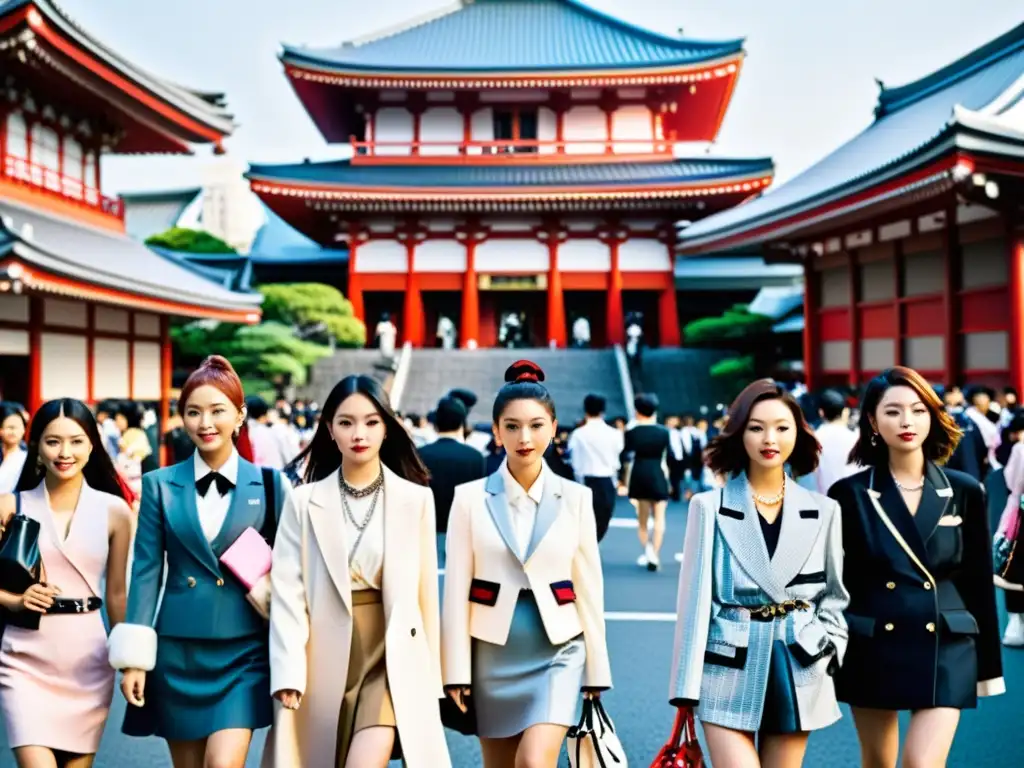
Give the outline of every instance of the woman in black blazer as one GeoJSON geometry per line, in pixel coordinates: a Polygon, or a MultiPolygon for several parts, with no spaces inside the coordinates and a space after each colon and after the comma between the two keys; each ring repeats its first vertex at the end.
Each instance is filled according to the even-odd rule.
{"type": "Polygon", "coordinates": [[[928,384],[911,368],[897,367],[885,371],[868,383],[861,406],[860,434],[849,460],[868,468],[833,485],[828,494],[841,504],[845,555],[843,580],[851,598],[846,614],[850,641],[837,681],[838,699],[851,704],[865,768],[895,768],[899,749],[898,711],[912,710],[904,751],[904,765],[945,765],[962,709],[975,708],[977,697],[1004,693],[992,571],[992,550],[983,491],[978,481],[963,473],[938,467],[951,455],[961,434],[928,384]]]}

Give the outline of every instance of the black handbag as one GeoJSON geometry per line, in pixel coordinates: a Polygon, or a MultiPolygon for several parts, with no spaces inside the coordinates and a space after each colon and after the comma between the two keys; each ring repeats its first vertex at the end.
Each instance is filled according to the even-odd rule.
{"type": "Polygon", "coordinates": [[[444,698],[440,700],[440,713],[443,726],[463,735],[468,736],[475,736],[477,732],[477,720],[472,692],[463,699],[468,709],[464,714],[446,692],[444,698]]]}
{"type": "MultiPolygon", "coordinates": [[[[22,595],[32,585],[39,583],[41,570],[41,559],[39,548],[40,522],[21,514],[21,494],[15,494],[16,504],[16,512],[7,525],[0,543],[0,588],[12,594],[22,595]]],[[[39,628],[41,614],[35,611],[5,611],[3,617],[5,625],[34,630],[39,628]]]]}

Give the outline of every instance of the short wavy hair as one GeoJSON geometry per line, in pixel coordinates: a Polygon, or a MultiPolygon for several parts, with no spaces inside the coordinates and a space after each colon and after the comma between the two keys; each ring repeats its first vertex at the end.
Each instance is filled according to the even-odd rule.
{"type": "Polygon", "coordinates": [[[952,456],[963,434],[951,416],[945,411],[942,401],[925,379],[913,369],[901,365],[884,370],[867,384],[861,401],[857,441],[849,455],[849,463],[874,467],[887,465],[889,450],[884,440],[878,439],[871,443],[875,432],[871,422],[886,391],[895,386],[906,386],[914,391],[928,410],[931,417],[931,426],[922,446],[926,459],[943,465],[952,456]]]}
{"type": "Polygon", "coordinates": [[[738,395],[729,408],[725,429],[713,439],[705,452],[705,462],[715,473],[726,475],[735,475],[748,469],[750,460],[743,443],[743,435],[753,409],[758,403],[768,400],[780,400],[791,411],[796,427],[796,442],[788,463],[794,476],[808,475],[817,468],[821,447],[805,418],[800,405],[786,389],[773,380],[765,378],[752,382],[738,395]]]}

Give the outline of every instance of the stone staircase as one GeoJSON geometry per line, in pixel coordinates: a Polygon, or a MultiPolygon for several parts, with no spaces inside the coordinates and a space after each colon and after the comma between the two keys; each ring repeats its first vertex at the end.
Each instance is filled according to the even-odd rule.
{"type": "Polygon", "coordinates": [[[378,349],[339,349],[332,356],[323,358],[315,363],[305,386],[298,389],[298,396],[304,399],[314,401],[322,405],[330,392],[341,379],[351,374],[362,374],[369,375],[381,382],[386,391],[390,391],[390,387],[395,375],[385,365],[378,349]]]}
{"type": "Polygon", "coordinates": [[[609,418],[626,414],[621,384],[613,350],[488,349],[464,350],[417,349],[412,351],[409,373],[400,405],[401,412],[425,414],[434,409],[439,398],[454,387],[467,389],[477,394],[479,401],[470,415],[473,423],[489,423],[494,396],[503,383],[504,372],[509,365],[519,359],[530,359],[542,367],[546,375],[545,385],[555,400],[559,422],[570,427],[583,418],[583,398],[590,393],[603,395],[608,400],[607,414],[609,418]]]}
{"type": "Polygon", "coordinates": [[[632,376],[635,394],[654,392],[660,401],[659,418],[686,413],[697,414],[702,404],[713,410],[718,403],[729,404],[723,400],[726,396],[721,387],[710,375],[710,367],[720,360],[735,354],[731,351],[679,348],[643,349],[641,373],[632,376]]]}

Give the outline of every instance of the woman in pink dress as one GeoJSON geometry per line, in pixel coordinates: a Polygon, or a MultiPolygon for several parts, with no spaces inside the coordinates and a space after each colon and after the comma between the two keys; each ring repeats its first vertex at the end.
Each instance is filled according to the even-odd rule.
{"type": "Polygon", "coordinates": [[[92,413],[79,400],[65,399],[46,402],[31,421],[26,462],[14,494],[0,497],[0,519],[6,525],[17,511],[40,522],[39,544],[43,578],[21,595],[0,590],[0,604],[8,615],[24,612],[40,613],[38,629],[31,630],[7,624],[0,645],[0,704],[9,742],[20,768],[59,766],[63,768],[90,768],[100,742],[113,693],[115,674],[107,662],[106,631],[100,610],[105,600],[111,626],[123,620],[126,607],[126,574],[131,535],[130,510],[123,496],[115,468],[105,450],[92,413]],[[101,599],[101,585],[105,578],[106,592],[101,599]]]}

